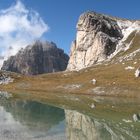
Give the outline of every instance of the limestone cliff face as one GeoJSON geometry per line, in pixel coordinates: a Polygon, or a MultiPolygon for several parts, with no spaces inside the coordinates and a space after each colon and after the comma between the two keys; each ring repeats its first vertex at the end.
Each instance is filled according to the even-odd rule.
{"type": "Polygon", "coordinates": [[[2,70],[10,71],[19,73],[27,75],[34,75],[38,74],[55,72],[59,71],[63,71],[66,69],[69,58],[70,57],[66,54],[64,52],[62,49],[57,48],[56,44],[53,43],[36,41],[34,44],[28,46],[24,49],[20,50],[15,56],[11,56],[9,59],[5,61],[2,67],[2,70]]]}
{"type": "Polygon", "coordinates": [[[77,26],[77,32],[76,39],[72,44],[70,58],[69,63],[67,69],[70,70],[78,70],[92,65],[97,62],[103,61],[104,60],[111,54],[116,50],[116,45],[118,42],[123,36],[121,30],[118,25],[115,19],[111,18],[111,17],[95,13],[96,12],[89,12],[82,14],[79,19],[77,26]]]}

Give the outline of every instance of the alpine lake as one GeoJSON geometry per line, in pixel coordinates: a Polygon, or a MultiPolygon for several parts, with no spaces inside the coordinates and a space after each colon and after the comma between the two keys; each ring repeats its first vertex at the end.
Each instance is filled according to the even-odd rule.
{"type": "Polygon", "coordinates": [[[24,93],[17,95],[1,91],[0,94],[0,140],[140,140],[140,99],[134,98],[120,98],[99,96],[83,95],[75,95],[63,94],[51,95],[51,97],[45,98],[38,98],[28,94],[24,93]]]}

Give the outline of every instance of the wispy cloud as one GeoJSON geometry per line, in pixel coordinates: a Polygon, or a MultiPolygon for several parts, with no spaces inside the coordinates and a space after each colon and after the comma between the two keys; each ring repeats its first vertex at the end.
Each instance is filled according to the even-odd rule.
{"type": "Polygon", "coordinates": [[[48,31],[49,27],[48,26],[43,20],[40,16],[39,13],[33,10],[29,9],[27,9],[23,3],[19,0],[15,4],[10,7],[6,9],[0,10],[0,66],[3,62],[3,56],[5,60],[6,59],[11,55],[12,55],[16,54],[19,49],[22,48],[23,48],[28,44],[37,39],[41,38],[44,33],[48,31]]]}

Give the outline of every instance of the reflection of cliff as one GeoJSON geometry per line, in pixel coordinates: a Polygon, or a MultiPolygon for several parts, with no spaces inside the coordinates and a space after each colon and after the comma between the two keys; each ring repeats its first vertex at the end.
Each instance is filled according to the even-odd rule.
{"type": "Polygon", "coordinates": [[[29,101],[10,101],[6,102],[0,102],[0,105],[2,105],[6,111],[11,113],[15,120],[18,121],[24,125],[28,127],[33,130],[39,129],[45,131],[58,124],[62,121],[64,120],[64,111],[61,109],[47,105],[32,101],[28,102],[29,101]]]}
{"type": "Polygon", "coordinates": [[[129,123],[124,123],[113,122],[111,119],[110,122],[105,122],[105,120],[101,120],[93,119],[86,115],[79,113],[75,111],[65,110],[66,121],[67,135],[67,139],[70,140],[134,140],[138,140],[139,137],[138,130],[131,127],[129,123]]]}
{"type": "Polygon", "coordinates": [[[99,136],[95,127],[95,124],[94,123],[89,117],[79,113],[75,111],[71,111],[67,110],[65,112],[67,127],[67,136],[68,140],[96,140],[101,136],[99,136]]]}

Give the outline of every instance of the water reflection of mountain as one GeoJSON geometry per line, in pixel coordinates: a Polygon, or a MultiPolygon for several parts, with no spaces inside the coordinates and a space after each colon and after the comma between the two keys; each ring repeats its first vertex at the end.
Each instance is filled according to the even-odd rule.
{"type": "Polygon", "coordinates": [[[4,107],[5,111],[10,113],[17,122],[18,120],[21,124],[26,126],[33,130],[37,129],[44,130],[42,131],[48,130],[52,127],[58,124],[62,121],[63,121],[65,117],[64,112],[64,110],[54,107],[45,104],[37,103],[39,102],[29,101],[22,101],[18,100],[16,101],[10,100],[12,101],[8,101],[0,102],[0,106],[1,105],[4,107]]]}
{"type": "Polygon", "coordinates": [[[115,117],[114,116],[113,111],[109,111],[109,115],[106,116],[106,113],[101,113],[102,110],[98,109],[97,107],[91,112],[87,115],[80,113],[76,111],[69,110],[65,110],[61,109],[51,106],[32,101],[9,100],[2,100],[0,103],[0,138],[7,140],[11,139],[12,140],[18,139],[23,140],[28,140],[28,139],[32,140],[36,139],[37,140],[66,140],[65,134],[65,128],[64,121],[66,124],[67,140],[139,140],[140,136],[140,127],[139,122],[135,122],[128,120],[123,121],[123,116],[125,119],[126,113],[121,111],[122,115],[119,118],[119,110],[115,110],[115,117]],[[93,114],[96,113],[96,115],[93,114]],[[99,116],[102,115],[102,117],[99,116]],[[13,137],[13,139],[10,138],[13,137]],[[87,116],[90,115],[92,116],[87,116]]]}
{"type": "Polygon", "coordinates": [[[139,140],[140,135],[139,133],[139,129],[135,129],[133,123],[128,123],[120,122],[122,123],[114,122],[111,120],[106,122],[105,120],[100,120],[92,118],[89,117],[89,116],[79,113],[75,111],[65,110],[66,121],[67,135],[67,139],[70,140],[139,140]]]}

